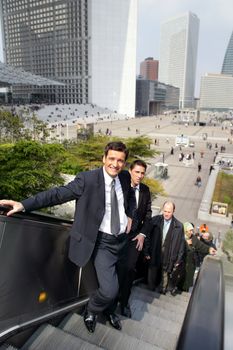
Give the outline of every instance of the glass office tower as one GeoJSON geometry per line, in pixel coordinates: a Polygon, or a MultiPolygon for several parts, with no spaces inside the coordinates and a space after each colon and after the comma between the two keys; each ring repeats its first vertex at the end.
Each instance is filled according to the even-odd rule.
{"type": "Polygon", "coordinates": [[[163,83],[172,85],[180,89],[180,108],[194,107],[194,98],[195,80],[198,44],[199,20],[195,14],[189,12],[185,14],[172,19],[162,24],[160,50],[159,81],[163,82],[163,83]]]}
{"type": "Polygon", "coordinates": [[[228,45],[225,55],[222,67],[222,74],[228,74],[233,75],[233,32],[232,32],[228,45]]]}
{"type": "Polygon", "coordinates": [[[1,0],[1,16],[4,35],[4,53],[6,63],[33,73],[59,81],[67,85],[60,87],[18,87],[13,89],[14,96],[21,100],[29,100],[62,103],[93,103],[128,115],[134,113],[135,103],[136,48],[136,15],[137,1],[131,0],[1,0]]]}

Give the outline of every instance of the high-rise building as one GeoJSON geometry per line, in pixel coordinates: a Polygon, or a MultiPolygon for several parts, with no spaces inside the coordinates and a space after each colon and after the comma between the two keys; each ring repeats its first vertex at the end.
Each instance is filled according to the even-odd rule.
{"type": "Polygon", "coordinates": [[[233,109],[233,76],[229,75],[219,74],[212,74],[208,73],[201,77],[200,96],[200,109],[205,110],[226,110],[233,109]]]}
{"type": "Polygon", "coordinates": [[[197,57],[199,26],[199,18],[194,14],[189,12],[172,19],[162,24],[161,32],[160,49],[159,72],[159,81],[178,87],[180,90],[180,108],[184,108],[193,107],[194,101],[194,95],[197,57]]]}
{"type": "Polygon", "coordinates": [[[1,0],[1,7],[2,25],[4,32],[4,47],[5,61],[13,66],[22,68],[27,71],[65,83],[67,85],[60,87],[51,87],[37,88],[33,86],[25,88],[19,87],[13,89],[14,97],[23,98],[46,99],[50,102],[63,103],[92,103],[128,115],[134,115],[135,103],[136,43],[137,1],[132,0],[6,0],[1,0]]]}
{"type": "Polygon", "coordinates": [[[158,80],[158,72],[159,62],[158,60],[154,60],[153,57],[149,57],[144,60],[144,61],[140,63],[140,74],[144,79],[151,80],[158,80]]]}
{"type": "Polygon", "coordinates": [[[225,55],[222,67],[222,74],[228,74],[233,75],[233,32],[232,32],[228,45],[225,55]]]}
{"type": "Polygon", "coordinates": [[[179,88],[164,84],[157,81],[149,80],[145,79],[141,76],[139,76],[136,81],[136,114],[145,116],[152,115],[157,115],[162,113],[165,111],[173,109],[179,109],[179,88]]]}

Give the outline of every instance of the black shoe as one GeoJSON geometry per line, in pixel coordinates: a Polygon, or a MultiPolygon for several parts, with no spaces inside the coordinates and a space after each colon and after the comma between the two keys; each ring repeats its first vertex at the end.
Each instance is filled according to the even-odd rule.
{"type": "Polygon", "coordinates": [[[159,291],[160,294],[166,295],[167,290],[165,289],[167,288],[160,288],[159,291]]]}
{"type": "Polygon", "coordinates": [[[112,327],[118,330],[121,330],[122,328],[121,322],[119,318],[116,314],[112,313],[114,314],[106,314],[106,316],[108,320],[112,327]]]}
{"type": "Polygon", "coordinates": [[[178,291],[178,289],[179,288],[175,287],[170,291],[170,293],[172,296],[176,296],[178,291]]]}
{"type": "Polygon", "coordinates": [[[98,316],[87,311],[85,311],[84,316],[84,323],[87,329],[90,333],[94,333],[96,325],[97,317],[98,316]]]}
{"type": "Polygon", "coordinates": [[[125,306],[127,307],[121,307],[121,315],[126,317],[131,318],[132,314],[131,316],[131,310],[129,306],[125,306]]]}

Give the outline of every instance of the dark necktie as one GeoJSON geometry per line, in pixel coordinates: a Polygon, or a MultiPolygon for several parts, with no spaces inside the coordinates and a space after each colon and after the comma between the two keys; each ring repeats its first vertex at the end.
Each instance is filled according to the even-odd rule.
{"type": "Polygon", "coordinates": [[[114,178],[111,184],[111,233],[114,235],[118,235],[120,231],[120,222],[118,206],[118,202],[115,189],[115,180],[114,178]]]}
{"type": "Polygon", "coordinates": [[[132,232],[136,232],[139,224],[138,214],[137,210],[137,206],[136,191],[139,190],[135,187],[132,187],[132,190],[134,193],[135,200],[133,213],[133,217],[131,229],[132,232]]]}

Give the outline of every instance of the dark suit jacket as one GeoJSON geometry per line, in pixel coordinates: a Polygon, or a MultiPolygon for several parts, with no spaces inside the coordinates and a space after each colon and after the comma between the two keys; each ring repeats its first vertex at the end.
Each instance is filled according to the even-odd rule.
{"type": "Polygon", "coordinates": [[[138,206],[136,210],[136,219],[137,223],[132,225],[133,229],[130,235],[131,238],[135,237],[138,233],[142,233],[146,236],[148,232],[149,228],[150,221],[152,213],[151,206],[151,197],[149,189],[146,185],[141,183],[139,189],[139,195],[138,206]]]}
{"type": "MultiPolygon", "coordinates": [[[[79,173],[74,180],[66,185],[50,189],[39,193],[34,196],[22,201],[22,203],[26,211],[31,211],[50,206],[61,204],[72,200],[76,200],[76,206],[73,225],[70,234],[69,258],[78,266],[84,266],[90,258],[94,249],[99,228],[105,213],[105,185],[103,171],[103,167],[95,170],[79,173]]],[[[124,204],[126,215],[131,218],[134,202],[130,186],[130,174],[126,171],[122,171],[119,175],[119,179],[121,184],[124,197],[124,204]]]]}
{"type": "Polygon", "coordinates": [[[182,223],[173,216],[163,247],[164,253],[162,262],[162,248],[163,226],[164,220],[163,215],[156,215],[151,220],[150,227],[148,237],[145,244],[145,254],[151,256],[149,263],[152,266],[156,266],[158,267],[162,265],[165,270],[171,272],[175,264],[180,264],[182,261],[184,256],[185,242],[183,227],[182,223]]]}

